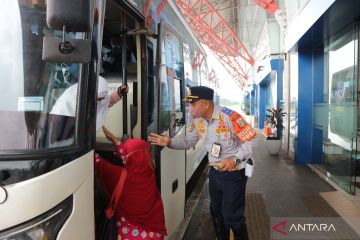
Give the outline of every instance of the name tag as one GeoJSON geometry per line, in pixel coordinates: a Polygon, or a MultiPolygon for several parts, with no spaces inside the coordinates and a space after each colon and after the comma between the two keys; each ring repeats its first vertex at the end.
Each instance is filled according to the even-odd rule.
{"type": "Polygon", "coordinates": [[[210,155],[214,157],[219,157],[221,149],[221,145],[216,143],[215,143],[213,144],[212,145],[211,151],[210,155]]]}

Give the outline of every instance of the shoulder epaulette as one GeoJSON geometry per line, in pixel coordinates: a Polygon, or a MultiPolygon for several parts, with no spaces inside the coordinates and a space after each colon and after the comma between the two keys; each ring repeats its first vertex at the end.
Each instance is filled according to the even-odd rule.
{"type": "Polygon", "coordinates": [[[234,111],[225,107],[224,106],[221,110],[222,112],[229,116],[234,112],[234,111]]]}

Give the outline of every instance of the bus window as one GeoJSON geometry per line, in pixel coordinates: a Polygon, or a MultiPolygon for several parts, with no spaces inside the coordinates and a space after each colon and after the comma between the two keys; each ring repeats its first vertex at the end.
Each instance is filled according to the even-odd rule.
{"type": "Polygon", "coordinates": [[[147,63],[148,75],[147,84],[148,92],[147,97],[148,95],[147,102],[147,110],[148,114],[147,121],[148,127],[147,131],[147,135],[151,133],[152,132],[157,132],[157,111],[158,113],[157,106],[158,96],[156,93],[157,89],[154,70],[155,66],[154,65],[154,50],[152,42],[151,43],[148,39],[147,46],[147,63]]]}
{"type": "Polygon", "coordinates": [[[165,49],[165,63],[167,67],[175,71],[176,75],[175,74],[176,78],[183,79],[183,69],[182,48],[182,44],[178,38],[173,34],[169,31],[167,31],[165,35],[165,43],[164,41],[165,49]]]}
{"type": "MultiPolygon", "coordinates": [[[[78,92],[76,86],[78,82],[80,68],[80,64],[56,63],[42,62],[42,40],[44,36],[62,36],[62,32],[49,30],[46,25],[46,4],[35,4],[25,1],[18,1],[6,0],[1,2],[0,15],[0,43],[2,47],[0,51],[0,86],[0,150],[33,149],[40,149],[71,145],[75,143],[75,131],[76,119],[75,115],[78,92]],[[51,113],[53,108],[60,96],[66,93],[73,92],[73,102],[71,114],[51,113]]],[[[81,38],[83,34],[68,34],[67,38],[81,38]]]]}
{"type": "Polygon", "coordinates": [[[182,49],[182,45],[180,41],[174,34],[169,31],[165,33],[164,45],[164,49],[165,49],[163,58],[165,61],[165,68],[162,72],[162,76],[160,86],[160,108],[161,106],[160,115],[160,132],[169,132],[170,137],[174,136],[184,123],[184,105],[181,100],[183,97],[183,66],[182,49]]]}

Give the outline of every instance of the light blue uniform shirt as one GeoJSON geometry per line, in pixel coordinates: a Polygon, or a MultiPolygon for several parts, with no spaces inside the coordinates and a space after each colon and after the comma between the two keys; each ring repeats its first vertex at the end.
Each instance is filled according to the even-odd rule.
{"type": "Polygon", "coordinates": [[[219,162],[224,159],[230,157],[235,157],[242,160],[251,158],[252,150],[249,142],[242,144],[234,131],[234,129],[229,117],[225,112],[232,110],[218,106],[214,106],[212,117],[209,122],[203,118],[197,118],[187,127],[186,136],[185,138],[177,137],[172,138],[169,147],[173,149],[189,149],[194,148],[197,142],[201,139],[208,153],[209,162],[219,162]],[[221,147],[220,155],[216,158],[210,154],[212,149],[213,144],[219,144],[221,147]]]}

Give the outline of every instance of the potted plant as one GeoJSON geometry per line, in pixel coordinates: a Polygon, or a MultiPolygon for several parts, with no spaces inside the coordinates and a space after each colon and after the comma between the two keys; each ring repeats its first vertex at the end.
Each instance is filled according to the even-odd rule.
{"type": "Polygon", "coordinates": [[[273,135],[266,138],[266,142],[267,148],[270,154],[277,154],[280,152],[282,144],[283,129],[285,129],[283,119],[286,114],[281,108],[274,109],[273,107],[272,109],[267,109],[267,110],[270,114],[265,116],[269,118],[267,124],[271,127],[273,128],[273,135]]]}

